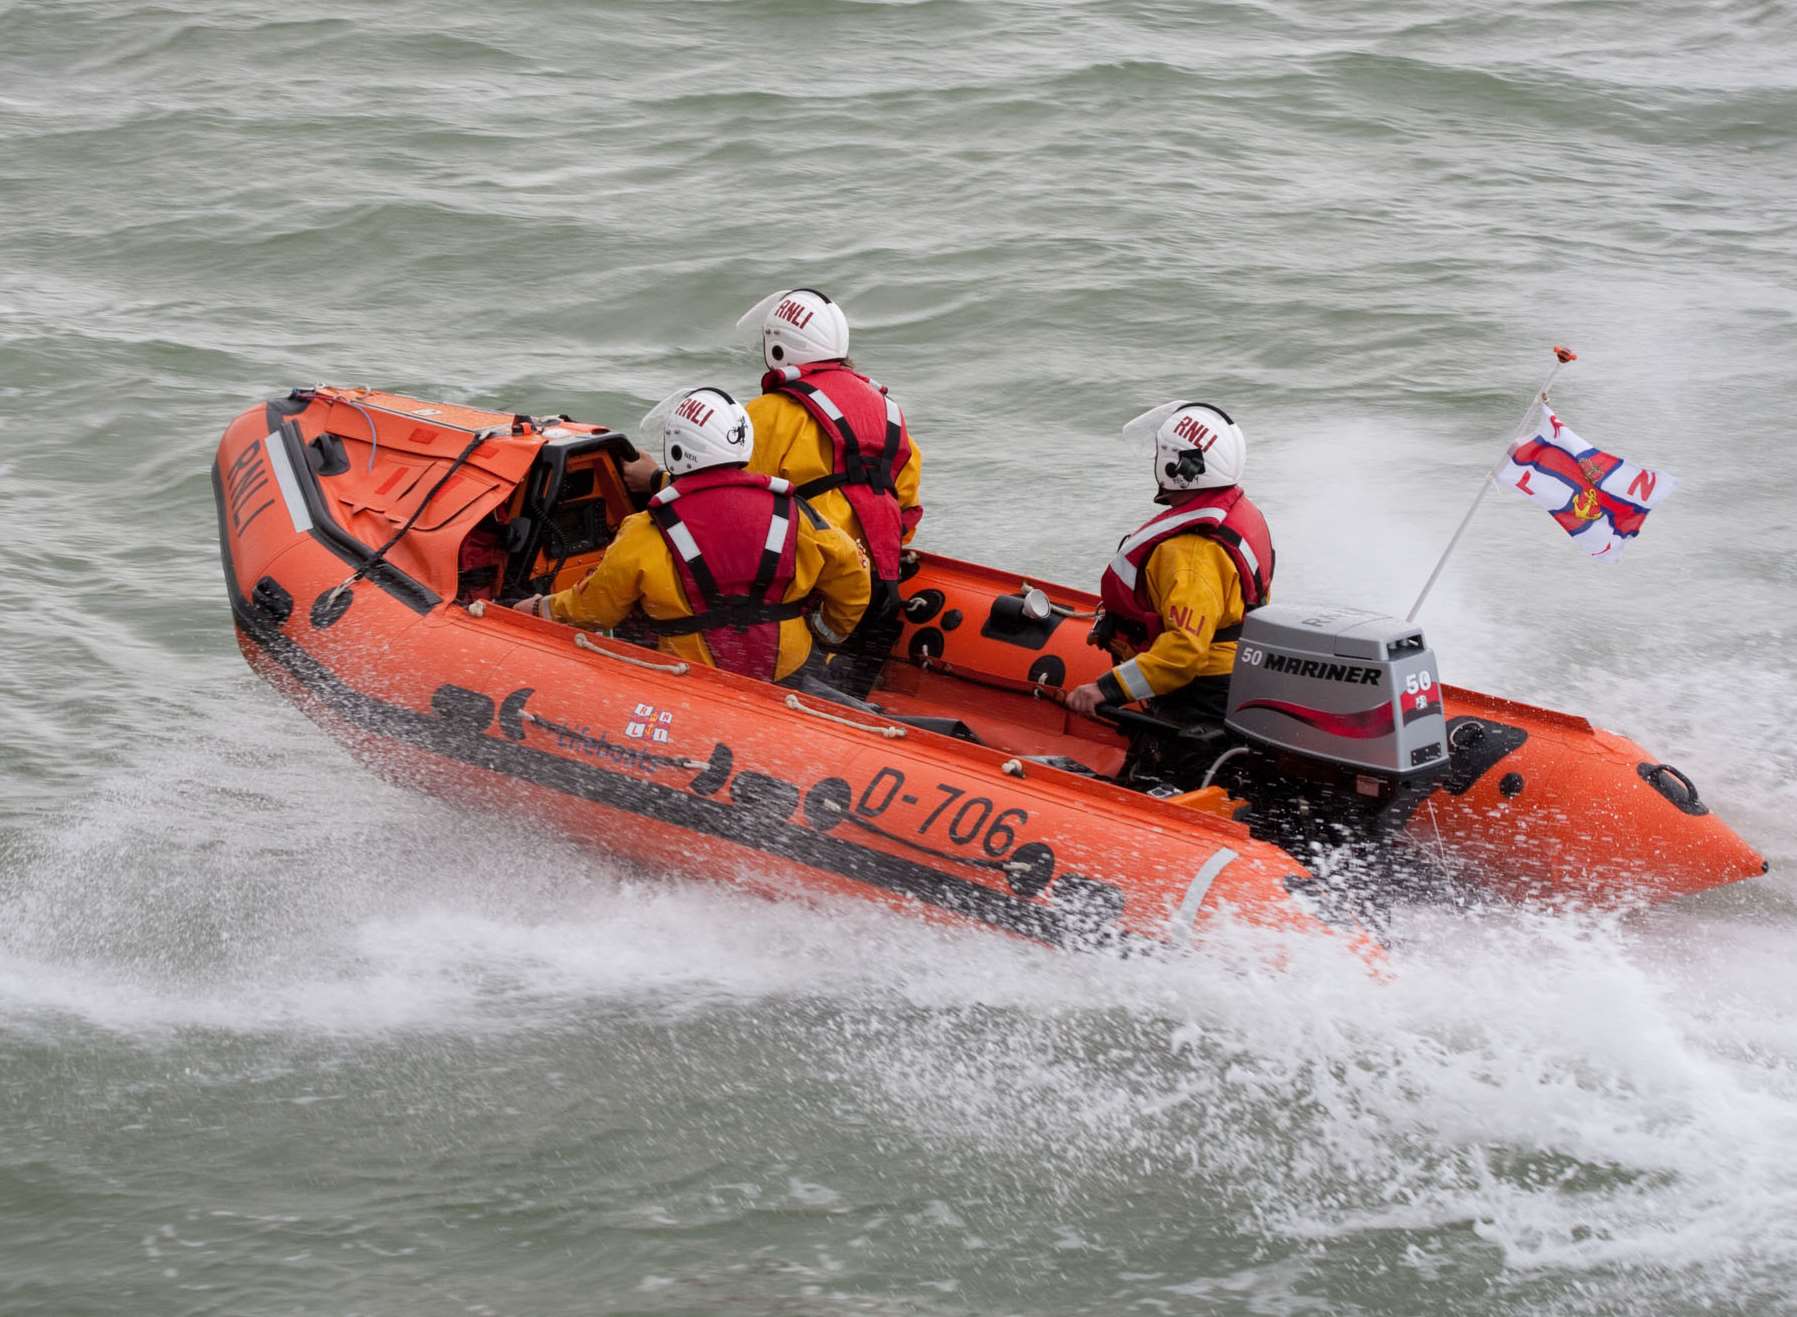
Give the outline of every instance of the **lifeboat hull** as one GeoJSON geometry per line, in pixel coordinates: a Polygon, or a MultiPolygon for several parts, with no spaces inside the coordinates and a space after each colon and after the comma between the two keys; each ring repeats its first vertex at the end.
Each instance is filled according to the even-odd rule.
{"type": "MultiPolygon", "coordinates": [[[[1626,737],[1593,726],[1587,719],[1449,685],[1443,699],[1451,752],[1449,770],[1384,823],[1411,852],[1504,899],[1539,899],[1602,906],[1671,899],[1765,873],[1765,859],[1704,804],[1686,778],[1626,737]]],[[[1030,694],[1034,687],[1069,687],[1098,678],[1110,660],[1085,640],[1097,596],[997,572],[985,567],[922,554],[906,590],[910,603],[898,651],[930,671],[900,682],[947,682],[953,676],[994,683],[970,719],[976,726],[1011,718],[1027,722],[1054,721],[1030,694]],[[1055,611],[1045,620],[1018,619],[1012,603],[1031,584],[1045,591],[1055,611]]],[[[1111,736],[1108,762],[1121,762],[1122,737],[1111,736]]]]}
{"type": "Polygon", "coordinates": [[[1265,925],[1323,929],[1294,891],[1307,878],[1303,867],[1232,820],[1181,808],[972,744],[707,668],[690,668],[638,647],[448,595],[454,583],[384,561],[353,582],[374,537],[351,535],[344,512],[402,467],[441,468],[487,425],[506,426],[515,418],[458,408],[454,424],[412,400],[372,394],[350,409],[339,397],[246,412],[226,431],[213,472],[224,572],[240,645],[252,667],[338,739],[386,775],[461,803],[523,813],[625,861],[784,892],[865,896],[930,918],[977,923],[1050,944],[1187,945],[1222,910],[1265,925]],[[355,479],[336,492],[309,450],[320,434],[352,439],[377,426],[381,445],[350,443],[355,479]]]}
{"type": "MultiPolygon", "coordinates": [[[[557,445],[603,442],[608,432],[379,393],[318,389],[244,412],[225,431],[213,471],[224,573],[239,642],[251,666],[362,759],[390,777],[465,804],[523,813],[630,862],[779,891],[868,897],[930,918],[981,924],[1050,944],[1188,945],[1225,910],[1255,923],[1318,930],[1315,878],[1254,819],[1254,804],[1212,787],[1168,802],[1104,781],[1122,763],[1126,741],[1112,727],[1070,715],[1053,695],[1099,674],[1106,660],[1084,641],[1093,595],[1046,585],[1055,610],[1045,621],[1018,612],[1018,577],[933,555],[907,554],[904,628],[875,698],[889,716],[859,713],[470,598],[467,546],[509,508],[514,531],[544,510],[527,500],[568,484],[557,445]]],[[[1498,895],[1606,903],[1681,895],[1764,872],[1764,860],[1635,744],[1575,717],[1449,687],[1450,771],[1391,821],[1393,838],[1443,857],[1498,895]]],[[[604,549],[568,520],[555,561],[533,559],[543,582],[567,585],[604,549]]],[[[582,507],[590,529],[629,510],[618,490],[594,487],[582,507]]]]}

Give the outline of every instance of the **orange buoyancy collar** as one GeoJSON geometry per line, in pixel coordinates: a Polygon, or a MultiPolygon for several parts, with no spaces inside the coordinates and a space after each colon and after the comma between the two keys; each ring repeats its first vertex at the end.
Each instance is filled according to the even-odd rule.
{"type": "Polygon", "coordinates": [[[797,536],[793,493],[789,482],[732,468],[714,468],[677,478],[648,501],[650,515],[669,548],[694,616],[649,623],[658,636],[702,633],[718,667],[747,676],[772,681],[778,659],[779,623],[802,615],[802,602],[784,602],[796,572],[797,536]]]}
{"type": "MultiPolygon", "coordinates": [[[[1274,566],[1274,551],[1266,519],[1238,485],[1194,492],[1177,498],[1173,505],[1124,538],[1102,577],[1101,592],[1105,613],[1139,649],[1149,646],[1163,629],[1163,621],[1148,598],[1144,578],[1147,559],[1161,542],[1180,535],[1197,534],[1215,540],[1226,550],[1238,573],[1245,610],[1251,611],[1265,603],[1270,593],[1274,566]]],[[[1227,641],[1237,638],[1239,626],[1218,630],[1216,640],[1227,641]]]]}
{"type": "Polygon", "coordinates": [[[809,498],[832,489],[840,489],[860,521],[876,580],[897,581],[900,550],[906,525],[918,519],[899,508],[895,475],[910,461],[911,447],[901,410],[881,386],[837,360],[771,370],[761,379],[764,393],[784,393],[802,404],[831,440],[833,473],[800,486],[798,495],[809,498]]]}

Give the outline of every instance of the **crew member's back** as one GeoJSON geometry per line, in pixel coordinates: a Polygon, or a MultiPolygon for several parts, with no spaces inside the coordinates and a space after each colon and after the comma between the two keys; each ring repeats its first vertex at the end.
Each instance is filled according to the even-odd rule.
{"type": "Polygon", "coordinates": [[[854,542],[808,506],[787,481],[745,471],[754,433],[745,410],[722,390],[706,388],[679,392],[645,417],[644,432],[662,429],[668,482],[651,500],[647,511],[625,518],[599,566],[577,585],[553,595],[522,601],[517,607],[575,625],[615,627],[636,610],[667,653],[765,680],[794,680],[812,655],[812,631],[829,643],[840,643],[859,621],[870,597],[867,569],[854,542]]]}

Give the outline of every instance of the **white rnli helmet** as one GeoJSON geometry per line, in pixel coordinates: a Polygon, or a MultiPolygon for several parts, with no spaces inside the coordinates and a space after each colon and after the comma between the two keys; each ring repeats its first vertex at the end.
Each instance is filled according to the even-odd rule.
{"type": "Polygon", "coordinates": [[[826,295],[814,289],[798,288],[772,294],[758,303],[738,321],[738,327],[758,333],[765,364],[771,370],[845,358],[849,351],[849,325],[841,308],[826,295]]]}
{"type": "Polygon", "coordinates": [[[753,452],[753,426],[745,410],[729,393],[714,387],[679,390],[665,399],[643,417],[638,432],[645,440],[659,432],[663,445],[663,464],[671,475],[678,476],[713,467],[747,464],[753,452]]]}
{"type": "Polygon", "coordinates": [[[1245,463],[1245,436],[1227,413],[1213,404],[1178,401],[1165,403],[1133,419],[1123,427],[1124,438],[1153,443],[1156,482],[1164,493],[1227,487],[1240,483],[1245,463]]]}

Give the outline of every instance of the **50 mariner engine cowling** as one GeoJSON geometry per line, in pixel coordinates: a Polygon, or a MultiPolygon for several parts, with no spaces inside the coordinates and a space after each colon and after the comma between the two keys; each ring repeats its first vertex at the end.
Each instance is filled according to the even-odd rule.
{"type": "Polygon", "coordinates": [[[1260,748],[1299,755],[1375,781],[1360,785],[1361,795],[1385,794],[1393,784],[1438,775],[1450,766],[1442,694],[1435,658],[1417,626],[1369,611],[1335,606],[1269,605],[1251,612],[1244,622],[1229,692],[1226,726],[1260,748]]]}

